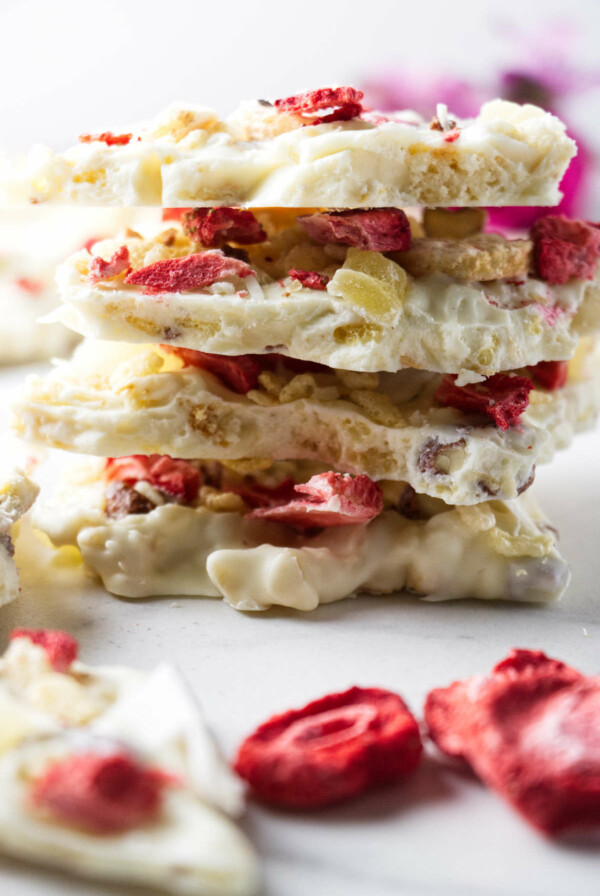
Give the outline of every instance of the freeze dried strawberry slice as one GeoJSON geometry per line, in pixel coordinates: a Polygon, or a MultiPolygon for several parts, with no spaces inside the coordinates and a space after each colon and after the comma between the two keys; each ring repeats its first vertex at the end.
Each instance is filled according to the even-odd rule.
{"type": "Polygon", "coordinates": [[[551,284],[562,284],[573,278],[593,280],[597,261],[600,256],[600,229],[581,220],[571,220],[563,216],[547,216],[537,220],[531,229],[530,235],[534,245],[533,255],[535,267],[539,277],[551,284]]]}
{"type": "Polygon", "coordinates": [[[303,287],[318,290],[325,290],[330,279],[328,276],[320,274],[314,271],[308,271],[296,269],[291,269],[288,274],[289,277],[300,282],[303,287]]]}
{"type": "Polygon", "coordinates": [[[410,224],[406,215],[401,209],[389,208],[352,210],[318,213],[297,218],[299,222],[310,237],[320,243],[339,242],[362,250],[383,251],[407,251],[411,245],[411,233],[410,224]]]}
{"type": "Polygon", "coordinates": [[[186,214],[193,210],[188,207],[183,207],[181,208],[162,208],[162,221],[181,221],[186,214]]]}
{"type": "Polygon", "coordinates": [[[291,114],[310,119],[311,124],[350,120],[359,116],[363,110],[362,101],[364,95],[362,91],[351,87],[339,87],[337,88],[325,88],[309,91],[282,99],[276,99],[274,105],[277,111],[291,114]]]}
{"type": "Polygon", "coordinates": [[[447,688],[433,690],[426,699],[425,716],[430,734],[440,749],[452,756],[464,758],[483,781],[512,804],[535,826],[546,833],[555,834],[567,828],[600,825],[600,678],[585,678],[576,670],[537,651],[515,650],[487,675],[456,682],[447,688]]]}
{"type": "Polygon", "coordinates": [[[376,517],[383,509],[383,497],[380,487],[364,474],[353,477],[349,475],[330,471],[312,477],[307,483],[296,485],[294,491],[303,497],[294,497],[289,503],[267,508],[257,508],[250,513],[248,517],[266,519],[287,524],[299,529],[305,529],[315,527],[333,527],[367,522],[376,517]]]}
{"type": "Polygon", "coordinates": [[[561,388],[566,384],[568,375],[568,361],[543,361],[530,368],[531,377],[538,383],[545,388],[549,390],[556,390],[561,388]]]}
{"type": "Polygon", "coordinates": [[[267,239],[267,234],[251,211],[232,207],[217,207],[213,208],[197,208],[189,210],[182,220],[185,233],[193,240],[209,247],[219,247],[231,242],[243,245],[255,244],[263,242],[267,239]]]}
{"type": "Polygon", "coordinates": [[[434,396],[439,403],[470,413],[484,415],[493,421],[501,430],[506,431],[511,426],[519,423],[521,415],[529,405],[529,393],[533,388],[533,383],[529,378],[497,373],[479,383],[470,384],[460,387],[456,385],[456,375],[445,375],[434,396]]]}
{"type": "Polygon", "coordinates": [[[190,349],[166,345],[160,345],[163,350],[176,355],[181,359],[185,366],[193,366],[211,373],[220,378],[229,389],[240,394],[245,394],[258,385],[258,378],[262,368],[256,357],[251,355],[231,356],[208,353],[190,349]]]}
{"type": "Polygon", "coordinates": [[[127,273],[131,270],[129,250],[124,244],[117,250],[113,254],[108,261],[98,256],[93,257],[89,267],[89,278],[92,283],[96,283],[105,280],[110,280],[123,273],[127,273]]]}
{"type": "Polygon", "coordinates": [[[91,134],[84,134],[79,136],[79,141],[83,143],[100,142],[105,142],[108,146],[117,145],[127,145],[131,140],[134,134],[130,133],[116,135],[111,132],[104,132],[95,135],[91,134]]]}
{"type": "Polygon", "coordinates": [[[208,287],[214,283],[232,276],[243,278],[250,276],[254,273],[248,265],[238,259],[226,256],[220,250],[209,250],[178,258],[162,259],[129,274],[126,283],[145,286],[150,292],[180,292],[208,287]]]}
{"type": "Polygon", "coordinates": [[[167,455],[153,454],[155,455],[134,455],[107,459],[104,473],[108,482],[117,481],[132,485],[141,481],[147,482],[159,490],[178,499],[181,503],[190,504],[197,497],[201,482],[200,472],[195,466],[186,460],[173,458],[167,455]]]}
{"type": "Polygon", "coordinates": [[[64,672],[68,670],[72,663],[77,658],[79,646],[78,642],[69,634],[63,630],[16,628],[11,633],[10,640],[25,638],[43,648],[52,667],[58,672],[64,672]]]}
{"type": "Polygon", "coordinates": [[[57,821],[99,834],[117,834],[153,822],[160,812],[164,789],[169,779],[164,773],[145,766],[124,752],[107,755],[82,752],[54,762],[31,784],[30,801],[35,808],[47,812],[57,821]]]}
{"type": "Polygon", "coordinates": [[[345,692],[328,695],[305,706],[273,717],[262,725],[240,745],[234,768],[250,784],[259,799],[285,808],[308,809],[324,807],[356,796],[372,788],[395,782],[414,770],[420,761],[422,748],[418,725],[401,697],[384,689],[352,687],[345,692]]]}

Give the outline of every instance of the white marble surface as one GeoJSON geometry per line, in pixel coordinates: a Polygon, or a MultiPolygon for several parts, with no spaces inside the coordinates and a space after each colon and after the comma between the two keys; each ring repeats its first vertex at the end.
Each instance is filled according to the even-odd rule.
{"type": "MultiPolygon", "coordinates": [[[[16,625],[65,627],[80,639],[83,657],[89,662],[124,663],[149,668],[165,657],[178,664],[201,697],[208,717],[228,757],[251,728],[271,714],[355,683],[398,689],[418,715],[428,689],[487,669],[513,646],[540,648],[590,673],[599,674],[600,619],[598,589],[600,578],[600,433],[581,436],[573,448],[539,471],[535,487],[546,511],[561,531],[561,548],[574,569],[570,590],[558,605],[543,607],[476,603],[426,604],[409,597],[359,598],[324,607],[307,616],[279,610],[257,615],[241,615],[218,600],[200,599],[126,601],[117,599],[97,587],[39,588],[30,583],[18,600],[0,611],[0,642],[3,646],[10,629],[16,625]]],[[[421,769],[408,783],[325,812],[293,815],[251,806],[243,823],[263,860],[265,896],[389,896],[402,893],[429,896],[595,896],[598,892],[599,854],[597,841],[554,844],[539,836],[466,772],[450,769],[433,750],[421,769]]],[[[0,864],[1,896],[139,896],[142,891],[91,884],[6,861],[0,864]]],[[[27,370],[0,372],[0,408],[27,370]]],[[[3,438],[2,453],[9,451],[3,438]]]]}

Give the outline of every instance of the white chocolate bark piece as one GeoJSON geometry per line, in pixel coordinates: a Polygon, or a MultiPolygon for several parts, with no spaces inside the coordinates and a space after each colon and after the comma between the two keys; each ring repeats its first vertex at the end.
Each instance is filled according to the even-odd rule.
{"type": "Polygon", "coordinates": [[[34,502],[39,492],[39,488],[26,475],[23,471],[15,468],[0,484],[0,606],[10,602],[17,597],[19,590],[18,572],[14,560],[14,547],[11,537],[12,526],[27,512],[34,502]]]}
{"type": "Polygon", "coordinates": [[[129,742],[150,761],[165,764],[186,781],[204,801],[229,814],[238,815],[244,809],[241,783],[222,758],[203,718],[202,709],[179,672],[164,662],[148,673],[122,666],[91,666],[75,659],[68,668],[59,671],[53,667],[44,648],[26,637],[12,639],[0,662],[0,755],[16,746],[27,737],[66,729],[92,732],[129,742]]]}
{"type": "Polygon", "coordinates": [[[556,118],[536,107],[497,100],[484,104],[476,118],[457,122],[459,136],[450,143],[444,131],[431,129],[428,123],[411,111],[382,115],[373,112],[355,120],[305,126],[306,121],[254,102],[245,105],[223,121],[212,110],[190,105],[174,105],[146,127],[127,127],[133,138],[125,145],[108,145],[103,141],[82,142],[58,155],[45,146],[34,146],[26,159],[5,161],[0,171],[0,200],[5,203],[56,202],[89,205],[155,205],[169,207],[229,205],[307,207],[367,207],[509,205],[556,205],[560,198],[558,185],[575,150],[575,143],[566,136],[564,125],[556,118]]]}
{"type": "MultiPolygon", "coordinates": [[[[342,369],[361,371],[395,371],[405,366],[477,377],[548,360],[566,360],[574,353],[579,337],[600,329],[600,270],[593,281],[573,280],[563,286],[552,286],[524,272],[518,280],[507,278],[482,282],[469,282],[439,273],[416,278],[406,274],[396,263],[376,252],[362,253],[351,250],[344,264],[345,247],[336,246],[340,260],[327,255],[328,250],[291,229],[281,239],[287,243],[278,262],[261,262],[266,250],[260,246],[248,250],[258,276],[220,282],[198,291],[144,293],[142,287],[124,283],[122,278],[91,283],[89,278],[90,254],[81,251],[63,263],[58,272],[59,291],[65,304],[52,317],[87,337],[125,342],[162,342],[218,354],[257,354],[272,351],[342,369]],[[284,274],[291,268],[321,263],[332,278],[326,290],[310,289],[284,274]],[[353,285],[352,271],[369,261],[371,274],[357,273],[366,281],[364,304],[360,304],[360,282],[353,285]],[[367,301],[369,286],[382,291],[379,305],[367,301]]],[[[196,250],[179,231],[168,231],[179,235],[168,247],[165,235],[147,239],[108,240],[96,245],[93,253],[107,259],[125,244],[136,267],[163,258],[185,255],[196,250]]]]}
{"type": "Polygon", "coordinates": [[[411,370],[382,375],[336,371],[320,374],[289,374],[288,379],[268,372],[261,374],[261,387],[243,395],[231,392],[217,377],[193,367],[182,368],[178,357],[163,354],[158,347],[99,342],[82,344],[71,363],[61,361],[47,377],[32,376],[14,406],[14,433],[29,441],[38,441],[75,452],[104,456],[160,453],[174,457],[227,459],[256,458],[316,460],[350,473],[365,473],[371,478],[405,480],[417,491],[457,504],[473,504],[491,497],[512,499],[532,481],[536,463],[549,460],[555,449],[568,445],[575,432],[591,427],[597,415],[599,399],[597,379],[583,377],[554,392],[534,389],[521,423],[503,432],[493,425],[474,425],[474,418],[454,409],[438,406],[432,398],[441,378],[436,374],[411,370]]]}
{"type": "Polygon", "coordinates": [[[41,324],[38,319],[56,309],[59,300],[54,279],[54,265],[31,256],[19,254],[0,254],[0,365],[5,365],[46,359],[51,357],[68,355],[78,339],[72,330],[59,323],[41,324]]]}
{"type": "Polygon", "coordinates": [[[28,741],[0,758],[0,785],[3,796],[0,807],[0,850],[11,856],[85,876],[127,885],[145,885],[183,896],[249,896],[256,892],[258,883],[256,861],[252,848],[244,836],[232,822],[203,801],[188,786],[168,787],[160,813],[155,820],[121,833],[96,835],[81,828],[69,826],[37,812],[28,801],[30,783],[51,762],[65,759],[80,752],[107,751],[112,741],[103,738],[64,731],[53,736],[28,741]]]}
{"type": "Polygon", "coordinates": [[[441,501],[422,499],[421,519],[407,518],[393,505],[406,487],[400,483],[383,483],[387,509],[370,522],[325,529],[316,534],[298,533],[285,524],[249,518],[239,511],[212,511],[206,505],[190,506],[167,502],[144,514],[134,513],[117,519],[106,516],[104,502],[106,484],[101,478],[102,462],[87,461],[65,481],[57,496],[39,508],[34,522],[58,545],[77,544],[85,561],[112,593],[132,598],[161,595],[221,596],[237,610],[263,610],[275,605],[307,611],[362,591],[384,594],[405,589],[432,599],[480,598],[543,602],[559,596],[568,585],[568,568],[556,550],[556,535],[528,494],[509,503],[490,501],[471,507],[451,507],[441,501]]]}

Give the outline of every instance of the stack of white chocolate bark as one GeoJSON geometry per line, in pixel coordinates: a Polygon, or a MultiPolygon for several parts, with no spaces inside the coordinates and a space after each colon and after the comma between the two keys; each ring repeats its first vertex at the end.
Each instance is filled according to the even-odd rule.
{"type": "Polygon", "coordinates": [[[559,200],[558,184],[576,148],[559,121],[536,107],[493,101],[473,121],[454,121],[442,105],[430,123],[407,111],[388,116],[363,111],[360,91],[335,87],[276,101],[248,103],[224,121],[209,109],[174,106],[152,124],[130,133],[89,135],[62,156],[37,148],[27,162],[3,174],[11,201],[163,205],[163,227],[156,233],[131,232],[74,254],[59,270],[60,321],[86,337],[70,362],[60,363],[46,378],[32,377],[15,405],[15,429],[22,437],[95,458],[74,465],[56,497],[37,508],[35,520],[57,546],[75,544],[112,593],[133,597],[165,594],[221,595],[237,609],[258,610],[276,604],[307,610],[361,591],[387,593],[405,589],[433,598],[471,597],[537,601],[559,596],[568,583],[568,568],[556,550],[556,535],[527,493],[537,467],[594,422],[600,404],[592,337],[600,322],[600,231],[587,223],[542,217],[529,234],[507,236],[486,232],[485,205],[551,205],[559,200]]]}

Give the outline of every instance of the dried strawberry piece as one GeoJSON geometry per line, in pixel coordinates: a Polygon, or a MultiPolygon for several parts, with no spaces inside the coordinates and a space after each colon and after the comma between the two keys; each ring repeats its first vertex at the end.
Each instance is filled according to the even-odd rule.
{"type": "Polygon", "coordinates": [[[274,105],[277,111],[288,113],[311,119],[311,124],[350,120],[359,116],[363,110],[362,101],[364,95],[362,91],[351,87],[339,87],[337,88],[325,88],[309,91],[282,99],[275,100],[274,105]],[[324,115],[318,113],[326,111],[324,115]]]}
{"type": "Polygon", "coordinates": [[[89,134],[84,134],[79,136],[79,141],[83,143],[100,142],[105,142],[108,146],[117,145],[127,145],[131,140],[134,134],[130,133],[116,135],[111,132],[104,132],[95,135],[89,134]]]}
{"type": "Polygon", "coordinates": [[[562,284],[573,278],[593,280],[597,261],[600,256],[600,231],[594,226],[580,220],[571,220],[563,216],[547,216],[537,220],[531,229],[530,235],[534,245],[533,252],[534,263],[538,276],[550,284],[562,284]]]}
{"type": "Polygon", "coordinates": [[[406,215],[401,209],[389,208],[376,208],[378,209],[350,210],[319,213],[298,218],[299,222],[310,237],[319,243],[340,242],[362,250],[383,251],[405,251],[411,247],[411,235],[410,224],[406,215]]]}
{"type": "Polygon", "coordinates": [[[254,273],[248,265],[238,259],[226,256],[223,252],[216,250],[208,250],[178,258],[162,259],[129,274],[126,279],[127,283],[145,286],[151,292],[178,292],[205,288],[218,281],[233,276],[242,278],[249,277],[254,273]]]}
{"type": "Polygon", "coordinates": [[[229,389],[240,394],[245,394],[258,385],[258,378],[262,368],[256,357],[251,355],[231,356],[208,353],[190,349],[166,345],[160,345],[163,350],[176,355],[181,359],[185,366],[193,366],[211,373],[220,378],[229,389]]]}
{"type": "Polygon", "coordinates": [[[82,752],[54,762],[48,766],[41,776],[33,781],[30,792],[31,804],[37,809],[50,813],[53,818],[60,822],[82,828],[97,834],[113,834],[131,830],[154,821],[160,812],[164,788],[169,780],[168,776],[159,771],[145,766],[124,752],[107,755],[82,752]]]}
{"type": "Polygon", "coordinates": [[[364,474],[353,477],[349,475],[331,471],[311,477],[307,483],[296,485],[294,491],[303,497],[295,497],[288,503],[272,507],[255,509],[247,516],[284,523],[299,529],[306,529],[314,527],[331,527],[354,524],[365,523],[376,517],[383,510],[383,497],[380,487],[364,474]]]}
{"type": "Polygon", "coordinates": [[[469,413],[484,415],[493,421],[501,430],[506,431],[511,426],[519,423],[521,415],[529,405],[529,393],[533,388],[533,383],[529,378],[497,373],[481,382],[460,387],[456,385],[456,375],[445,375],[434,396],[437,401],[444,405],[450,406],[469,413]]]}
{"type": "Polygon", "coordinates": [[[543,387],[549,390],[556,390],[561,388],[566,384],[568,375],[568,361],[543,361],[530,368],[530,373],[532,378],[543,387]]]}
{"type": "Polygon", "coordinates": [[[456,682],[449,687],[431,691],[426,700],[425,715],[430,735],[441,750],[452,756],[464,758],[483,781],[507,800],[535,826],[546,833],[555,834],[567,828],[600,825],[600,678],[586,678],[576,670],[538,651],[514,650],[487,675],[456,682]]]}
{"type": "Polygon", "coordinates": [[[318,290],[325,290],[330,279],[329,277],[314,271],[306,271],[293,268],[288,273],[289,277],[300,282],[303,287],[318,290]]]}
{"type": "Polygon", "coordinates": [[[443,138],[445,142],[449,143],[453,143],[459,138],[460,134],[460,129],[456,128],[453,128],[445,133],[443,138]]]}
{"type": "Polygon", "coordinates": [[[155,455],[134,455],[107,459],[104,474],[108,482],[118,481],[131,485],[141,481],[147,482],[154,487],[178,499],[181,503],[190,504],[197,497],[201,482],[200,471],[190,462],[165,455],[153,454],[155,455]]]}
{"type": "Polygon", "coordinates": [[[123,273],[127,273],[131,270],[129,250],[124,244],[117,250],[113,254],[108,261],[98,256],[93,257],[89,267],[89,278],[92,283],[96,283],[102,280],[110,280],[123,273]]]}
{"type": "Polygon", "coordinates": [[[288,476],[275,486],[270,486],[254,481],[239,483],[231,483],[224,481],[222,486],[224,490],[238,494],[250,508],[267,508],[287,503],[295,497],[295,480],[288,476]]]}
{"type": "Polygon", "coordinates": [[[251,211],[232,207],[216,207],[214,208],[196,208],[187,212],[183,219],[183,227],[186,234],[193,240],[209,247],[219,247],[231,242],[243,245],[255,244],[263,242],[267,239],[267,234],[251,211]]]}
{"type": "Polygon", "coordinates": [[[15,628],[10,635],[10,641],[21,638],[26,638],[36,645],[42,647],[46,653],[48,660],[55,671],[64,672],[68,670],[72,663],[77,658],[79,646],[78,642],[69,634],[63,630],[15,628]]]}
{"type": "Polygon", "coordinates": [[[162,208],[162,221],[181,221],[186,214],[193,210],[188,207],[183,207],[181,208],[162,208]]]}
{"type": "Polygon", "coordinates": [[[240,746],[234,766],[238,774],[248,781],[259,799],[285,808],[296,809],[320,808],[352,798],[370,789],[397,781],[414,770],[421,759],[422,745],[417,722],[400,696],[384,689],[353,687],[342,693],[332,694],[312,702],[303,708],[274,716],[260,726],[240,746]]]}

